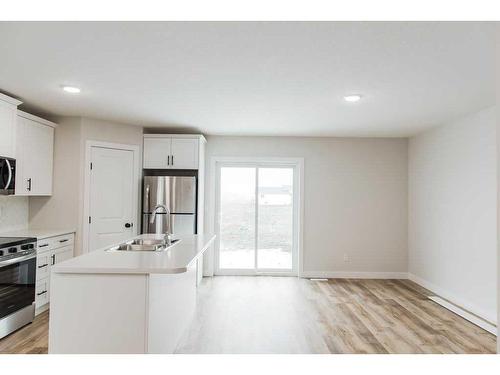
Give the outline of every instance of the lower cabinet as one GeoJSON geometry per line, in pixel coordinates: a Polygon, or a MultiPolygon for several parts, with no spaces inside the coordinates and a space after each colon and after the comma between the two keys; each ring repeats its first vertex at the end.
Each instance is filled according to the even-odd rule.
{"type": "Polygon", "coordinates": [[[49,277],[36,281],[36,290],[35,303],[36,309],[39,309],[48,303],[49,299],[49,277]]]}
{"type": "Polygon", "coordinates": [[[36,314],[44,311],[48,308],[48,304],[50,300],[50,272],[51,266],[73,257],[74,249],[74,233],[66,234],[65,235],[47,238],[38,241],[37,248],[36,291],[35,300],[36,314]]]}

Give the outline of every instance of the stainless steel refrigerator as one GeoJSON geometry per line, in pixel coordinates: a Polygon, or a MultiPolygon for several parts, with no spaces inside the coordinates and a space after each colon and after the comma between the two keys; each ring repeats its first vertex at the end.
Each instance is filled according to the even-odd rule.
{"type": "Polygon", "coordinates": [[[192,234],[196,233],[196,177],[192,176],[144,176],[143,185],[143,204],[142,233],[165,233],[170,229],[170,233],[175,234],[192,234]],[[167,216],[168,214],[162,205],[168,208],[170,212],[170,221],[167,216]],[[153,223],[151,222],[152,216],[155,211],[153,223]],[[170,222],[170,228],[168,228],[169,220],[170,222]]]}

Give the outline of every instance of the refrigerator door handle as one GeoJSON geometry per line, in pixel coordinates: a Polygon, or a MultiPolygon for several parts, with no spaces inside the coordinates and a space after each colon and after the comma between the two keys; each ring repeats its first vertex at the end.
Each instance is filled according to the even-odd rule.
{"type": "Polygon", "coordinates": [[[148,207],[144,207],[144,211],[146,212],[150,212],[150,186],[148,185],[146,185],[145,192],[146,195],[145,199],[146,205],[148,207]]]}

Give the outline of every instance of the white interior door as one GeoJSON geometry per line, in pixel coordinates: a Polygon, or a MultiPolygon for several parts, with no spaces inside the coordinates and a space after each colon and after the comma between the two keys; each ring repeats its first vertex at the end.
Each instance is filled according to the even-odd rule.
{"type": "Polygon", "coordinates": [[[297,274],[297,229],[298,211],[295,167],[290,165],[266,163],[220,163],[217,169],[217,186],[216,221],[217,241],[216,274],[248,275],[255,274],[297,274]]]}
{"type": "Polygon", "coordinates": [[[92,146],[91,151],[91,158],[89,212],[88,251],[93,251],[131,238],[135,232],[136,221],[135,212],[136,197],[134,197],[134,152],[130,150],[123,150],[92,146]]]}

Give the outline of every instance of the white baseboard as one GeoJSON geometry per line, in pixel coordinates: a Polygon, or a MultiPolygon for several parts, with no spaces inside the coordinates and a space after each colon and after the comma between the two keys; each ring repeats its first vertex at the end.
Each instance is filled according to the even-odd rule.
{"type": "Polygon", "coordinates": [[[338,271],[302,271],[299,277],[306,278],[334,278],[357,279],[407,279],[409,275],[405,272],[360,272],[338,271]]]}
{"type": "Polygon", "coordinates": [[[440,297],[434,296],[429,296],[429,299],[451,311],[485,330],[491,333],[496,336],[497,334],[497,330],[496,326],[474,315],[469,312],[464,310],[459,307],[440,297]]]}
{"type": "Polygon", "coordinates": [[[334,278],[357,279],[408,279],[436,294],[438,297],[433,300],[456,314],[461,316],[488,331],[496,335],[496,328],[492,329],[497,325],[497,318],[495,314],[490,313],[451,293],[413,274],[405,272],[357,272],[335,271],[302,271],[299,277],[306,278],[327,279],[334,278]],[[481,323],[478,318],[474,319],[474,315],[484,320],[486,324],[481,323]]]}
{"type": "Polygon", "coordinates": [[[41,307],[37,309],[35,309],[35,316],[36,316],[49,309],[50,304],[48,303],[47,303],[41,307]]]}
{"type": "Polygon", "coordinates": [[[485,310],[444,289],[436,285],[413,274],[408,273],[408,279],[425,288],[434,293],[438,296],[443,298],[447,300],[458,307],[462,308],[469,312],[494,325],[497,325],[497,320],[496,313],[492,313],[485,310]]]}

